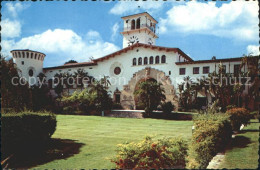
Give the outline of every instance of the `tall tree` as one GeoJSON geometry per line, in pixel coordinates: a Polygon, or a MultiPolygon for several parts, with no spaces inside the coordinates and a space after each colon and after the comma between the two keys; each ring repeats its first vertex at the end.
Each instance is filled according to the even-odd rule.
{"type": "Polygon", "coordinates": [[[158,105],[162,102],[160,101],[164,101],[166,98],[164,94],[165,91],[164,90],[159,83],[151,81],[147,81],[146,79],[146,81],[139,83],[138,88],[134,93],[135,96],[138,97],[145,107],[145,113],[146,113],[148,117],[149,115],[153,110],[157,109],[158,105]]]}
{"type": "Polygon", "coordinates": [[[10,109],[14,111],[21,111],[25,109],[31,109],[32,107],[32,98],[28,83],[24,80],[20,78],[18,71],[19,71],[14,64],[12,60],[8,60],[8,62],[1,54],[1,105],[2,111],[4,111],[10,109]]]}

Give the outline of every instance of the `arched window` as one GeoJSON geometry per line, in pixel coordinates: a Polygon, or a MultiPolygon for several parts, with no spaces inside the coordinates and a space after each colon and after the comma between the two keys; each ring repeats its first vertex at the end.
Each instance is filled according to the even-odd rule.
{"type": "Polygon", "coordinates": [[[131,30],[134,30],[135,28],[135,20],[132,20],[131,23],[131,30]]]}
{"type": "Polygon", "coordinates": [[[140,18],[138,18],[137,21],[136,25],[136,29],[140,29],[140,18]]]}
{"type": "Polygon", "coordinates": [[[25,54],[26,53],[22,52],[22,57],[25,58],[25,54]]]}
{"type": "Polygon", "coordinates": [[[21,58],[21,55],[19,51],[18,53],[18,57],[21,58]]]}
{"type": "Polygon", "coordinates": [[[153,64],[153,56],[151,56],[149,60],[149,64],[153,64]]]}
{"type": "Polygon", "coordinates": [[[31,58],[33,58],[33,53],[31,53],[31,58]]]}
{"type": "Polygon", "coordinates": [[[146,56],[144,59],[144,65],[147,65],[148,63],[148,58],[146,56]]]}
{"type": "Polygon", "coordinates": [[[29,52],[27,52],[27,58],[29,58],[29,52]]]}
{"type": "Polygon", "coordinates": [[[163,55],[162,54],[161,63],[166,63],[166,57],[167,56],[163,55]]]}
{"type": "Polygon", "coordinates": [[[142,65],[142,58],[140,56],[138,59],[138,65],[142,65]]]}
{"type": "Polygon", "coordinates": [[[35,60],[37,57],[37,52],[35,55],[35,60]]]}
{"type": "Polygon", "coordinates": [[[136,65],[136,58],[134,58],[133,61],[133,65],[136,65]]]}
{"type": "Polygon", "coordinates": [[[160,60],[159,56],[156,56],[155,61],[156,64],[159,64],[160,60]]]}

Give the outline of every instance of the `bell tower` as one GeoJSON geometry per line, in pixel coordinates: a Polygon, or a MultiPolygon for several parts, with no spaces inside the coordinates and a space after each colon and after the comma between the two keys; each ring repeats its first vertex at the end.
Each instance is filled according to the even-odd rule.
{"type": "Polygon", "coordinates": [[[123,32],[120,33],[123,35],[123,48],[130,46],[136,43],[140,43],[152,45],[155,45],[156,40],[158,37],[156,33],[156,24],[158,23],[149,13],[145,12],[143,13],[141,13],[127,16],[121,17],[123,20],[124,21],[123,32]]]}

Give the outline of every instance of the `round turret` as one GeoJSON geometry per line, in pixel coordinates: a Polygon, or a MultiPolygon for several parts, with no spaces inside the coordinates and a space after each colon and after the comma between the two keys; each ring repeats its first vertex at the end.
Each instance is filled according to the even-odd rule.
{"type": "Polygon", "coordinates": [[[21,72],[20,76],[26,79],[29,84],[31,85],[36,83],[38,81],[35,81],[39,73],[43,72],[43,62],[46,55],[45,54],[40,52],[34,51],[27,49],[23,50],[13,50],[11,51],[13,59],[17,66],[17,67],[21,72]]]}

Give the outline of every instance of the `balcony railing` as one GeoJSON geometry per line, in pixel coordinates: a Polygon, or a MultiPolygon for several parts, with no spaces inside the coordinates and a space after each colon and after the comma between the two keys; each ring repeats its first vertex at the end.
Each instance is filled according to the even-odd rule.
{"type": "Polygon", "coordinates": [[[141,24],[139,28],[136,24],[134,28],[132,27],[131,26],[129,23],[128,27],[124,27],[123,31],[128,31],[135,30],[143,28],[147,28],[151,31],[156,34],[156,30],[155,27],[151,26],[150,26],[147,24],[141,24]]]}

